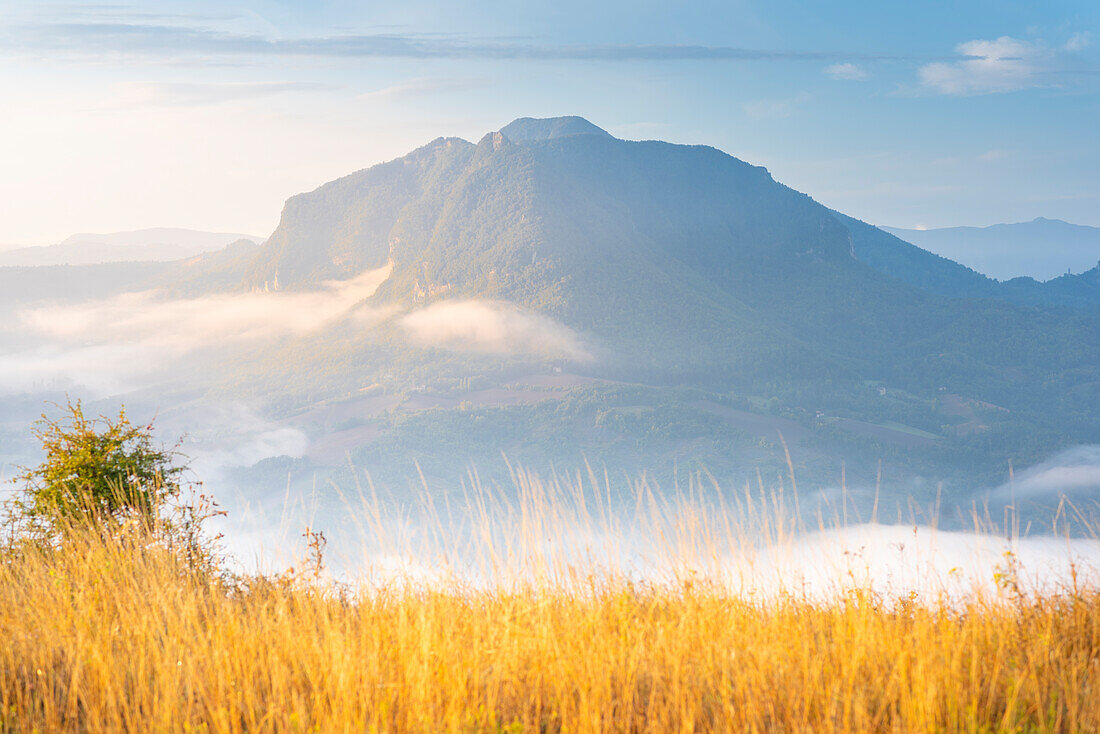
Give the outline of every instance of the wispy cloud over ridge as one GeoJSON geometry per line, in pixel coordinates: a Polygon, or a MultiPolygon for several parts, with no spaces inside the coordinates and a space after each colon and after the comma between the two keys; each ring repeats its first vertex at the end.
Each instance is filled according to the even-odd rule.
{"type": "Polygon", "coordinates": [[[683,44],[610,44],[540,45],[505,39],[492,40],[433,35],[398,34],[392,33],[285,38],[223,32],[203,28],[151,23],[68,22],[25,25],[10,33],[6,45],[11,49],[35,50],[82,55],[263,55],[353,58],[445,58],[557,60],[654,61],[692,60],[705,61],[846,61],[933,60],[926,57],[915,57],[893,54],[856,53],[843,51],[754,49],[741,47],[683,44]]]}

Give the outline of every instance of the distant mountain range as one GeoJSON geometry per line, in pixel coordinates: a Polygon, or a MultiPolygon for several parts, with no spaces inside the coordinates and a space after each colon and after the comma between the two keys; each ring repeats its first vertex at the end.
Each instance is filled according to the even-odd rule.
{"type": "Polygon", "coordinates": [[[243,240],[261,242],[264,238],[234,233],[215,233],[176,228],[152,228],[133,231],[100,234],[88,233],[73,234],[57,245],[13,248],[0,252],[0,267],[29,266],[84,265],[118,262],[154,262],[178,260],[221,249],[234,241],[243,240]]]}
{"type": "Polygon", "coordinates": [[[920,247],[965,265],[993,278],[1007,280],[1019,277],[1030,277],[1043,282],[1063,275],[1094,269],[1100,261],[1100,227],[1084,226],[1041,217],[1028,222],[977,227],[968,226],[921,230],[880,227],[885,231],[920,247]]]}
{"type": "Polygon", "coordinates": [[[836,217],[848,227],[853,241],[853,251],[860,260],[883,272],[931,293],[958,298],[996,299],[1022,305],[1052,307],[1068,307],[1094,313],[1100,305],[1100,264],[1082,272],[1062,275],[1043,282],[1030,277],[1019,277],[1004,281],[998,281],[957,262],[912,244],[884,230],[836,212],[836,217]]]}

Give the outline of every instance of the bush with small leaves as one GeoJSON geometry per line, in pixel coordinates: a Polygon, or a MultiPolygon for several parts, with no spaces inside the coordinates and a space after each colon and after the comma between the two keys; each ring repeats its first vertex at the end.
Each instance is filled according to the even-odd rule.
{"type": "Polygon", "coordinates": [[[201,532],[204,522],[214,516],[223,515],[212,498],[197,491],[197,485],[184,481],[188,469],[177,450],[154,445],[152,424],[134,424],[121,407],[117,417],[88,417],[80,401],[67,401],[61,419],[43,415],[32,430],[46,454],[41,465],[25,469],[18,478],[24,489],[6,504],[6,524],[9,543],[20,541],[58,545],[69,530],[92,527],[109,536],[156,543],[174,548],[184,556],[188,566],[212,568],[217,564],[216,543],[219,538],[206,539],[201,532]]]}
{"type": "Polygon", "coordinates": [[[86,416],[81,403],[69,401],[62,419],[49,418],[44,414],[32,430],[45,452],[45,459],[38,467],[25,470],[19,478],[25,485],[25,493],[15,501],[26,518],[39,525],[54,526],[59,523],[118,522],[135,519],[150,523],[165,500],[179,493],[181,476],[186,468],[178,465],[173,451],[155,447],[152,440],[152,425],[135,425],[121,408],[117,418],[86,416]]]}

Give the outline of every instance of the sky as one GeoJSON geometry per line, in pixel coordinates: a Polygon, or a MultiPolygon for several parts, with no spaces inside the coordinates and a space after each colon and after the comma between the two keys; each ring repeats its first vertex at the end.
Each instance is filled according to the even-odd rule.
{"type": "Polygon", "coordinates": [[[166,225],[266,236],[276,227],[284,199],[355,170],[397,157],[441,135],[475,140],[521,116],[581,115],[619,137],[711,145],[771,171],[776,179],[852,216],[877,224],[916,228],[1026,221],[1039,216],[1100,225],[1100,2],[912,2],[769,0],[680,3],[480,0],[474,2],[294,0],[87,3],[5,0],[0,5],[0,245],[49,244],[76,232],[108,232],[166,225]]]}

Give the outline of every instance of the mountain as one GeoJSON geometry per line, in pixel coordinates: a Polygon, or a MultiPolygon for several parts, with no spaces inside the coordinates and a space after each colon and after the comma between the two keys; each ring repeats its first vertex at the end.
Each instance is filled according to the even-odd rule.
{"type": "Polygon", "coordinates": [[[118,262],[75,266],[65,265],[19,266],[0,267],[0,314],[43,301],[60,302],[76,302],[107,297],[121,292],[142,290],[154,287],[165,280],[178,278],[178,273],[168,263],[150,262],[118,262]]]}
{"type": "Polygon", "coordinates": [[[72,235],[56,245],[18,248],[0,252],[0,267],[28,267],[70,265],[74,266],[118,262],[166,262],[195,256],[199,254],[218,250],[233,242],[241,240],[260,242],[262,238],[242,234],[205,232],[175,228],[154,228],[133,231],[102,234],[83,233],[72,235]]]}
{"type": "Polygon", "coordinates": [[[262,245],[247,242],[151,270],[119,273],[129,288],[158,289],[161,303],[184,297],[183,313],[209,313],[212,326],[225,308],[285,314],[300,322],[316,309],[320,324],[220,355],[210,351],[186,371],[190,390],[214,374],[209,394],[220,402],[243,400],[263,408],[268,416],[309,432],[313,452],[297,464],[271,463],[266,480],[298,469],[303,480],[320,465],[366,467],[373,473],[415,460],[428,476],[508,457],[544,466],[587,459],[631,470],[693,465],[720,473],[756,467],[787,473],[782,443],[791,441],[800,471],[821,484],[840,481],[840,467],[874,485],[880,458],[887,475],[954,476],[960,487],[999,481],[1010,458],[1021,466],[1072,444],[1100,442],[1100,280],[1095,272],[1041,283],[1031,280],[1000,282],[835,211],[774,180],[768,171],[711,147],[617,139],[582,118],[523,119],[472,142],[442,137],[404,156],[354,173],[287,200],[278,227],[262,245]],[[370,270],[381,284],[359,292],[354,284],[370,270]]]}
{"type": "Polygon", "coordinates": [[[592,338],[605,366],[627,374],[747,375],[768,373],[780,360],[805,372],[839,370],[847,358],[814,353],[796,333],[806,322],[782,323],[746,299],[743,289],[791,281],[784,274],[799,272],[823,280],[855,270],[860,278],[872,274],[851,258],[847,232],[827,211],[802,194],[775,183],[764,169],[739,161],[709,147],[623,141],[569,121],[520,121],[519,143],[502,132],[489,134],[476,145],[459,140],[438,140],[404,158],[363,171],[290,200],[253,273],[251,285],[302,288],[392,263],[393,271],[374,299],[413,306],[439,297],[503,300],[555,319],[592,338]]]}
{"type": "Polygon", "coordinates": [[[1066,274],[1040,283],[1032,278],[1020,277],[1003,282],[1000,291],[1008,298],[1018,303],[1042,306],[1065,306],[1090,308],[1093,313],[1100,304],[1100,262],[1090,269],[1076,274],[1066,274]]]}
{"type": "Polygon", "coordinates": [[[551,118],[532,118],[526,117],[517,119],[500,130],[501,134],[510,140],[519,143],[565,137],[573,135],[585,134],[612,137],[607,132],[583,118],[575,116],[566,116],[551,118]]]}
{"type": "Polygon", "coordinates": [[[228,272],[240,277],[238,289],[304,291],[388,265],[390,274],[366,304],[399,314],[371,333],[351,328],[278,351],[250,385],[287,385],[309,374],[309,398],[353,394],[359,385],[395,390],[454,384],[473,375],[486,384],[552,364],[593,379],[702,390],[776,410],[813,426],[816,413],[953,435],[956,416],[941,405],[943,394],[1001,409],[962,443],[997,460],[1058,441],[1095,441],[1100,435],[1100,326],[1089,280],[1059,285],[1075,310],[1062,310],[1046,284],[1001,283],[842,215],[775,181],[768,172],[711,147],[619,140],[581,119],[520,120],[475,142],[441,137],[401,158],[357,172],[287,201],[277,230],[254,255],[243,255],[228,272]],[[503,317],[489,325],[445,323],[450,340],[422,344],[408,338],[410,319],[469,319],[471,311],[432,312],[431,308],[471,302],[530,316],[523,332],[509,333],[503,317]],[[491,329],[498,340],[516,345],[506,356],[481,357],[470,344],[491,329]],[[550,354],[532,348],[534,324],[576,347],[550,354]]]}
{"type": "Polygon", "coordinates": [[[1042,282],[1029,277],[1018,277],[1005,281],[997,281],[959,263],[916,246],[885,230],[834,211],[839,221],[847,227],[852,237],[854,256],[876,269],[928,292],[959,298],[990,298],[1028,306],[1070,308],[1095,313],[1100,306],[1100,264],[1080,273],[1064,275],[1042,282]]]}
{"type": "Polygon", "coordinates": [[[1029,277],[1043,282],[1071,272],[1078,273],[1096,267],[1100,259],[1100,227],[1083,226],[1041,217],[1028,222],[994,225],[986,227],[957,227],[923,230],[910,230],[886,227],[882,229],[908,242],[956,261],[998,280],[1029,277]]]}

